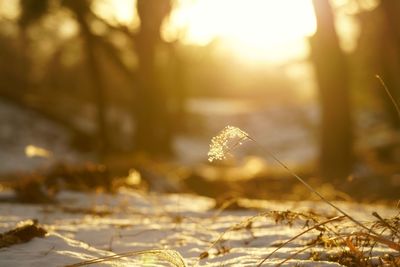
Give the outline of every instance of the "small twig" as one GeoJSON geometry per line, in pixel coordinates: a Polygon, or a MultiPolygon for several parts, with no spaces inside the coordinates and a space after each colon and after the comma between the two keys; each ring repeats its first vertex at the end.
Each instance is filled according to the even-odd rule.
{"type": "Polygon", "coordinates": [[[48,255],[50,252],[54,250],[56,246],[54,244],[50,249],[44,252],[43,255],[44,257],[48,255]]]}

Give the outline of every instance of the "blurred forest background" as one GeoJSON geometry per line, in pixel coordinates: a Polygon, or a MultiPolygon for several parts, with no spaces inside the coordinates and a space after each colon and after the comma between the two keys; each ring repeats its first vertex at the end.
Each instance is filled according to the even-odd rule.
{"type": "Polygon", "coordinates": [[[3,186],[15,187],[20,199],[46,201],[60,186],[60,176],[68,186],[90,189],[99,186],[112,191],[118,177],[129,177],[121,182],[133,186],[144,186],[149,190],[172,192],[192,192],[218,197],[308,198],[310,193],[304,192],[253,143],[246,143],[224,162],[211,165],[207,163],[207,151],[211,137],[228,124],[240,127],[292,168],[333,198],[380,199],[398,199],[400,190],[400,116],[376,74],[381,77],[395,100],[400,100],[400,1],[389,0],[178,0],[0,0],[0,175],[3,186]]]}

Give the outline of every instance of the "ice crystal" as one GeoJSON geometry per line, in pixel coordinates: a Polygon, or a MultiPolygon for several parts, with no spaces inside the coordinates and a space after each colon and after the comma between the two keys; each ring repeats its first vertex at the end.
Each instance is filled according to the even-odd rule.
{"type": "Polygon", "coordinates": [[[238,145],[242,145],[242,142],[249,139],[249,135],[245,132],[237,127],[231,126],[226,126],[219,134],[211,139],[210,148],[208,154],[208,160],[211,162],[215,160],[221,160],[225,158],[227,153],[238,145]]]}

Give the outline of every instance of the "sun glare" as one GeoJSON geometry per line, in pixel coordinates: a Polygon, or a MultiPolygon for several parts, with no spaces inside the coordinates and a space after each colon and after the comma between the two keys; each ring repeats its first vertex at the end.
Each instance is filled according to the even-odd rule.
{"type": "Polygon", "coordinates": [[[225,48],[230,49],[235,53],[239,53],[246,56],[270,59],[278,59],[305,54],[307,48],[304,43],[304,37],[312,35],[316,28],[316,24],[311,0],[199,0],[195,1],[182,1],[179,7],[172,15],[165,34],[166,38],[181,38],[184,43],[204,45],[217,38],[224,44],[225,48]]]}
{"type": "Polygon", "coordinates": [[[93,11],[102,17],[114,23],[129,25],[135,28],[138,24],[138,20],[137,16],[135,12],[135,8],[136,0],[96,0],[93,5],[93,11]]]}
{"type": "MultiPolygon", "coordinates": [[[[305,56],[308,48],[303,38],[309,36],[315,31],[316,24],[311,0],[177,0],[177,5],[163,29],[163,36],[167,41],[180,40],[186,44],[205,45],[215,39],[219,40],[225,50],[253,60],[282,60],[305,56]]],[[[134,11],[135,0],[98,0],[95,10],[107,18],[120,23],[136,22],[137,16],[134,11]]]]}

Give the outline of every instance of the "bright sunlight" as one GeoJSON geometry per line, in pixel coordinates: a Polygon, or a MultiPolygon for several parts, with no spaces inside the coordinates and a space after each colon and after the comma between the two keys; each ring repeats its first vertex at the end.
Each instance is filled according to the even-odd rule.
{"type": "Polygon", "coordinates": [[[196,44],[205,45],[215,38],[220,39],[224,46],[233,52],[252,59],[280,60],[305,55],[307,48],[304,42],[304,38],[313,34],[316,26],[311,0],[199,0],[197,1],[182,1],[181,5],[172,15],[165,35],[166,39],[179,38],[187,44],[196,44]]]}
{"type": "MultiPolygon", "coordinates": [[[[215,39],[219,40],[225,52],[229,52],[243,58],[255,61],[279,61],[302,57],[307,54],[308,48],[304,38],[313,34],[316,27],[311,0],[191,0],[178,0],[178,7],[174,9],[169,20],[164,27],[163,36],[167,41],[180,40],[186,44],[205,45],[215,39]]],[[[124,23],[132,21],[136,24],[137,19],[133,10],[134,0],[98,0],[97,11],[109,19],[124,23]]]]}

